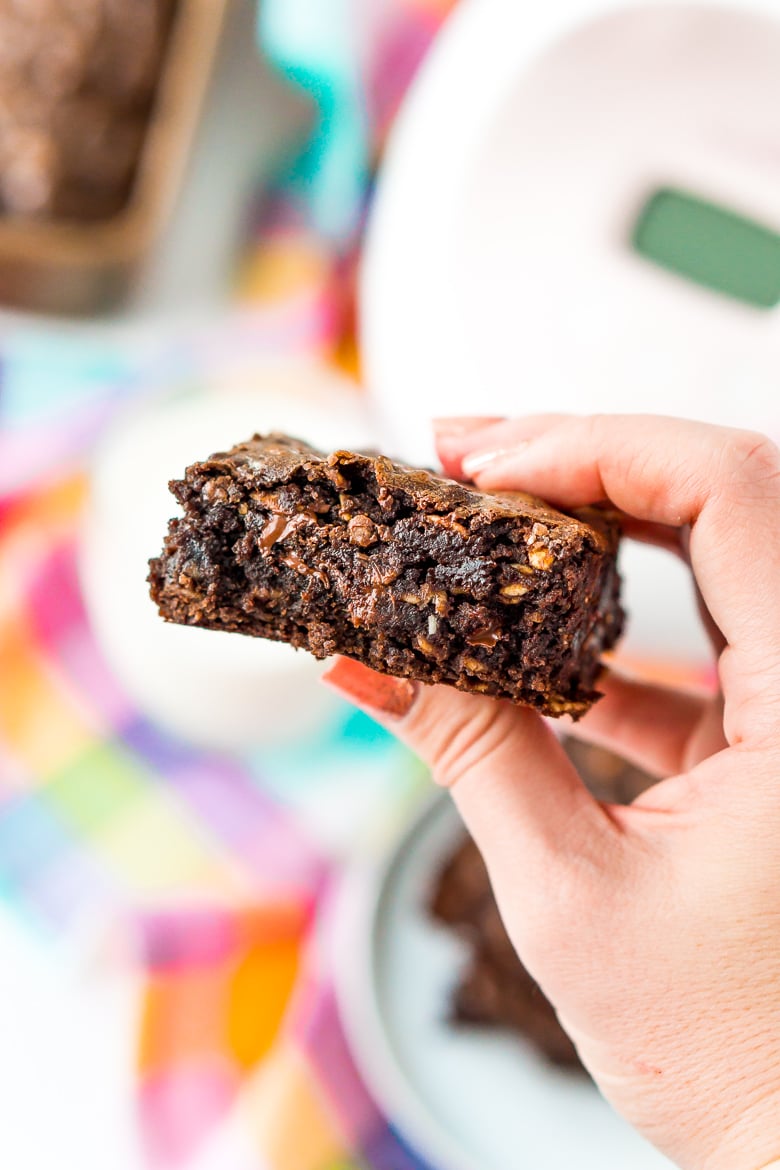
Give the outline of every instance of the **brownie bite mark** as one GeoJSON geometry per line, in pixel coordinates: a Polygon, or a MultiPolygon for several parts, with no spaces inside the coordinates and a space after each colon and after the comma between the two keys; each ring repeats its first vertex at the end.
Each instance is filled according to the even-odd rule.
{"type": "Polygon", "coordinates": [[[327,456],[298,440],[275,434],[257,437],[192,466],[170,487],[183,509],[183,518],[171,520],[162,555],[150,562],[151,593],[166,620],[266,637],[306,649],[321,658],[340,652],[386,673],[427,683],[443,683],[533,706],[549,715],[580,715],[593,703],[601,652],[614,644],[622,625],[616,557],[619,530],[609,515],[590,509],[569,517],[520,492],[494,496],[378,456],[342,451],[327,456]]]}

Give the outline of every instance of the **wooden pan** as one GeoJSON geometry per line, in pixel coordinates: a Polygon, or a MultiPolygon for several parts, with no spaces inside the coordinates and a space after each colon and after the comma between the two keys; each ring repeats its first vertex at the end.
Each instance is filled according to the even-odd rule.
{"type": "Polygon", "coordinates": [[[0,217],[0,304],[48,313],[89,314],[114,307],[126,295],[136,273],[172,209],[192,143],[229,0],[178,0],[165,52],[154,103],[127,205],[120,213],[104,221],[82,223],[0,217]]]}

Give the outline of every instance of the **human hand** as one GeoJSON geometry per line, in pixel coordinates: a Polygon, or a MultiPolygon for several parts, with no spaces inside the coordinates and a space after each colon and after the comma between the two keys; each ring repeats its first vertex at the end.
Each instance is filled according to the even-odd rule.
{"type": "Polygon", "coordinates": [[[711,696],[682,693],[608,672],[600,685],[605,697],[570,732],[616,750],[661,779],[629,807],[601,806],[588,794],[547,724],[536,712],[478,696],[390,679],[342,658],[329,673],[329,683],[377,716],[429,764],[437,781],[449,788],[487,863],[502,916],[520,956],[555,1007],[591,1074],[614,1107],[685,1170],[759,1170],[780,1154],[780,453],[763,436],[690,422],[645,416],[535,416],[507,422],[448,420],[438,429],[438,448],[446,474],[473,479],[481,490],[525,489],[568,508],[607,499],[626,515],[629,534],[684,551],[715,637],[721,693],[711,696]]]}

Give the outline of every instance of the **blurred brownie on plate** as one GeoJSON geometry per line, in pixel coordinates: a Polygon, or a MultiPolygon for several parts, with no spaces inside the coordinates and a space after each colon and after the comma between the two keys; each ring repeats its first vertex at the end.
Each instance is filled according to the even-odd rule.
{"type": "MultiPolygon", "coordinates": [[[[429,907],[434,919],[458,932],[469,946],[469,958],[451,997],[451,1012],[454,1022],[507,1028],[523,1036],[554,1065],[582,1070],[575,1047],[559,1023],[555,1011],[516,954],[500,918],[485,866],[473,841],[466,837],[446,862],[436,880],[429,907]]],[[[651,777],[611,752],[567,738],[563,744],[586,784],[599,801],[628,804],[653,782],[651,777]]]]}

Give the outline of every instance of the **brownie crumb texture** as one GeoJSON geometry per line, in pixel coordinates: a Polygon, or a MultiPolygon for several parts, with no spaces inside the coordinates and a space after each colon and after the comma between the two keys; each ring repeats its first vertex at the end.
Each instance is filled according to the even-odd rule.
{"type": "Polygon", "coordinates": [[[327,456],[288,436],[272,435],[251,440],[188,468],[183,479],[170,483],[184,516],[171,521],[162,555],[150,561],[151,594],[166,620],[282,640],[322,658],[340,652],[388,674],[454,687],[530,705],[549,715],[581,715],[594,702],[601,654],[615,643],[622,625],[616,557],[619,532],[613,517],[594,508],[568,516],[523,493],[491,495],[381,457],[343,451],[327,456]]]}
{"type": "MultiPolygon", "coordinates": [[[[525,1038],[539,1053],[555,1065],[584,1072],[575,1048],[558,1021],[555,1010],[517,956],[501,920],[484,863],[472,839],[465,837],[436,877],[429,901],[429,912],[440,923],[459,934],[468,948],[468,957],[450,998],[450,1016],[454,1025],[505,1028],[525,1038]]],[[[598,800],[627,805],[654,782],[649,775],[610,752],[568,738],[563,744],[583,779],[598,800]]]]}

